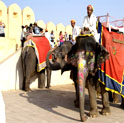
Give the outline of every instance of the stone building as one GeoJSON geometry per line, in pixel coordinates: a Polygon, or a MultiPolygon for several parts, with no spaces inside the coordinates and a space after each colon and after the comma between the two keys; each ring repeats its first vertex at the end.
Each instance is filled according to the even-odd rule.
{"type": "MultiPolygon", "coordinates": [[[[20,43],[21,27],[23,25],[28,25],[35,22],[35,14],[31,8],[29,7],[25,7],[25,8],[21,10],[21,9],[17,4],[13,4],[7,7],[4,2],[0,1],[0,21],[4,23],[5,25],[5,37],[6,38],[0,37],[0,62],[7,57],[13,53],[18,49],[19,49],[21,42],[20,43]]],[[[51,21],[46,24],[45,24],[43,20],[37,20],[38,26],[42,27],[44,29],[48,28],[47,29],[49,32],[50,34],[51,30],[53,30],[55,35],[56,39],[57,40],[59,36],[59,32],[62,31],[63,31],[63,35],[65,31],[70,34],[72,33],[71,30],[72,30],[70,25],[66,26],[66,27],[61,23],[60,23],[56,25],[52,22],[51,21]]]]}

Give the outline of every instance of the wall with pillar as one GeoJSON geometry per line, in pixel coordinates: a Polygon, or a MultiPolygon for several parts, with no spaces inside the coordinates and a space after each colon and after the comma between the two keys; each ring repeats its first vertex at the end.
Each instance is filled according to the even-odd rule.
{"type": "MultiPolygon", "coordinates": [[[[30,7],[25,7],[25,8],[21,10],[21,9],[16,3],[11,5],[8,7],[3,3],[5,2],[0,1],[0,22],[3,22],[5,25],[5,37],[0,37],[0,64],[1,74],[0,83],[3,91],[4,90],[19,89],[19,85],[23,77],[22,78],[22,74],[19,74],[21,67],[19,63],[21,63],[20,59],[21,49],[19,49],[21,43],[20,38],[22,29],[21,28],[22,25],[28,25],[35,22],[35,15],[33,11],[30,7]]],[[[62,23],[60,23],[56,25],[52,22],[51,21],[46,24],[43,20],[38,20],[37,22],[38,26],[39,26],[45,30],[46,28],[50,34],[53,29],[54,32],[56,44],[57,44],[57,39],[59,38],[59,34],[61,30],[62,31],[64,35],[65,30],[68,34],[72,34],[72,29],[70,25],[65,27],[62,23]]],[[[64,74],[61,76],[61,71],[57,72],[57,71],[53,72],[52,71],[52,75],[53,76],[57,75],[57,78],[53,77],[52,78],[51,83],[51,85],[65,84],[69,84],[72,83],[72,79],[71,81],[69,77],[70,72],[68,72],[64,74]],[[64,81],[65,83],[62,82],[64,81]]],[[[33,84],[32,87],[37,87],[37,85],[33,84]]]]}
{"type": "MultiPolygon", "coordinates": [[[[0,21],[4,23],[5,25],[5,37],[6,38],[0,37],[0,62],[11,54],[15,52],[17,48],[19,48],[21,44],[20,38],[22,29],[21,28],[22,25],[28,25],[35,22],[35,14],[31,8],[29,7],[25,7],[25,8],[21,10],[21,8],[15,3],[11,5],[8,7],[3,3],[5,2],[0,1],[0,21]]],[[[57,40],[59,39],[59,35],[60,31],[62,31],[64,35],[65,30],[68,34],[72,34],[72,30],[71,25],[65,26],[61,23],[60,23],[56,25],[53,22],[49,21],[48,23],[44,23],[44,21],[42,20],[38,20],[37,22],[38,26],[39,26],[45,30],[46,28],[50,34],[53,29],[54,32],[56,44],[57,44],[57,40]]]]}
{"type": "Polygon", "coordinates": [[[65,28],[65,31],[69,34],[71,35],[72,33],[72,26],[71,25],[67,25],[65,28]]]}
{"type": "Polygon", "coordinates": [[[57,33],[56,34],[57,39],[59,39],[59,34],[61,30],[64,36],[65,30],[65,28],[63,24],[62,23],[58,23],[60,24],[57,24],[56,29],[57,33]]]}
{"type": "Polygon", "coordinates": [[[38,22],[37,20],[37,25],[42,28],[45,29],[46,29],[46,25],[43,20],[39,20],[38,22]]]}
{"type": "Polygon", "coordinates": [[[11,39],[16,39],[15,45],[16,44],[20,44],[20,40],[19,42],[20,38],[20,36],[22,21],[22,16],[20,7],[16,4],[13,4],[9,6],[8,9],[8,37],[11,39]]]}
{"type": "Polygon", "coordinates": [[[33,10],[29,7],[27,7],[23,9],[22,12],[22,25],[29,25],[30,23],[34,23],[35,21],[35,16],[33,10]]]}

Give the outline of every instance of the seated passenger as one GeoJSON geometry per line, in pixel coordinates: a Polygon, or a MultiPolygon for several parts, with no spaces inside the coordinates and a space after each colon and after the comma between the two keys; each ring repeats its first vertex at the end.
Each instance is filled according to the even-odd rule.
{"type": "Polygon", "coordinates": [[[73,18],[71,21],[72,31],[72,40],[74,45],[76,42],[75,38],[76,40],[76,38],[80,33],[79,27],[76,26],[76,22],[73,18]]]}
{"type": "Polygon", "coordinates": [[[0,21],[0,37],[5,37],[5,31],[4,33],[5,24],[0,21]]]}
{"type": "Polygon", "coordinates": [[[99,41],[99,34],[97,33],[96,24],[97,20],[95,15],[91,14],[93,13],[93,6],[92,5],[88,5],[87,8],[87,16],[84,17],[83,25],[82,26],[82,30],[83,34],[93,34],[97,42],[99,41]]]}
{"type": "Polygon", "coordinates": [[[34,24],[33,30],[34,34],[39,34],[40,32],[40,30],[36,22],[34,24]]]}

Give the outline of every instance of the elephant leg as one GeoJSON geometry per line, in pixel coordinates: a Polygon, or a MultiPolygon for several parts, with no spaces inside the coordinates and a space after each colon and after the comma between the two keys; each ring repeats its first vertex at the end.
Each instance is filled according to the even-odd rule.
{"type": "Polygon", "coordinates": [[[25,91],[30,91],[31,90],[30,87],[30,76],[27,76],[25,80],[25,91]]]}
{"type": "Polygon", "coordinates": [[[119,103],[119,99],[118,94],[114,93],[113,93],[109,91],[108,94],[109,92],[109,101],[114,103],[115,104],[119,103]]]}
{"type": "Polygon", "coordinates": [[[23,79],[22,90],[25,90],[25,80],[26,80],[24,76],[23,79]]]}
{"type": "Polygon", "coordinates": [[[44,88],[45,86],[45,69],[44,69],[39,73],[38,74],[38,88],[44,88]]]}
{"type": "Polygon", "coordinates": [[[47,70],[47,84],[46,88],[49,88],[50,87],[51,77],[51,71],[48,67],[46,70],[47,70]]]}
{"type": "Polygon", "coordinates": [[[100,83],[101,87],[101,91],[102,99],[103,108],[101,112],[103,115],[109,115],[110,114],[110,110],[109,97],[108,93],[105,89],[105,86],[101,84],[100,83]]]}
{"type": "Polygon", "coordinates": [[[119,103],[119,96],[118,98],[119,95],[115,93],[113,93],[113,103],[115,104],[119,103]]]}
{"type": "Polygon", "coordinates": [[[75,98],[74,103],[75,107],[79,108],[79,88],[77,80],[77,69],[75,69],[71,71],[71,75],[70,75],[74,82],[75,89],[76,95],[76,100],[75,98]]]}
{"type": "Polygon", "coordinates": [[[109,97],[109,101],[112,102],[113,102],[113,96],[111,91],[108,91],[109,97]]]}
{"type": "Polygon", "coordinates": [[[97,117],[99,113],[98,114],[97,106],[96,95],[95,84],[94,77],[92,76],[88,76],[87,80],[86,84],[87,83],[88,90],[89,94],[90,104],[90,113],[89,113],[91,117],[97,117]]]}
{"type": "Polygon", "coordinates": [[[121,108],[123,108],[124,110],[124,97],[121,96],[122,101],[121,104],[121,108]]]}
{"type": "Polygon", "coordinates": [[[28,70],[29,66],[27,66],[26,70],[25,74],[26,73],[25,77],[24,81],[25,80],[24,84],[25,82],[25,91],[30,91],[31,90],[30,87],[30,77],[31,79],[32,72],[29,68],[28,70]]]}

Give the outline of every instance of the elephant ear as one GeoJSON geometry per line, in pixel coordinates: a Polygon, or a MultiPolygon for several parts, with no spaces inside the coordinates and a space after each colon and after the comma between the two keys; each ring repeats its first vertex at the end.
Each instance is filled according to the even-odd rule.
{"type": "Polygon", "coordinates": [[[99,66],[100,65],[108,59],[109,59],[109,53],[106,49],[105,47],[100,44],[96,42],[96,60],[95,58],[97,66],[99,66]]]}

